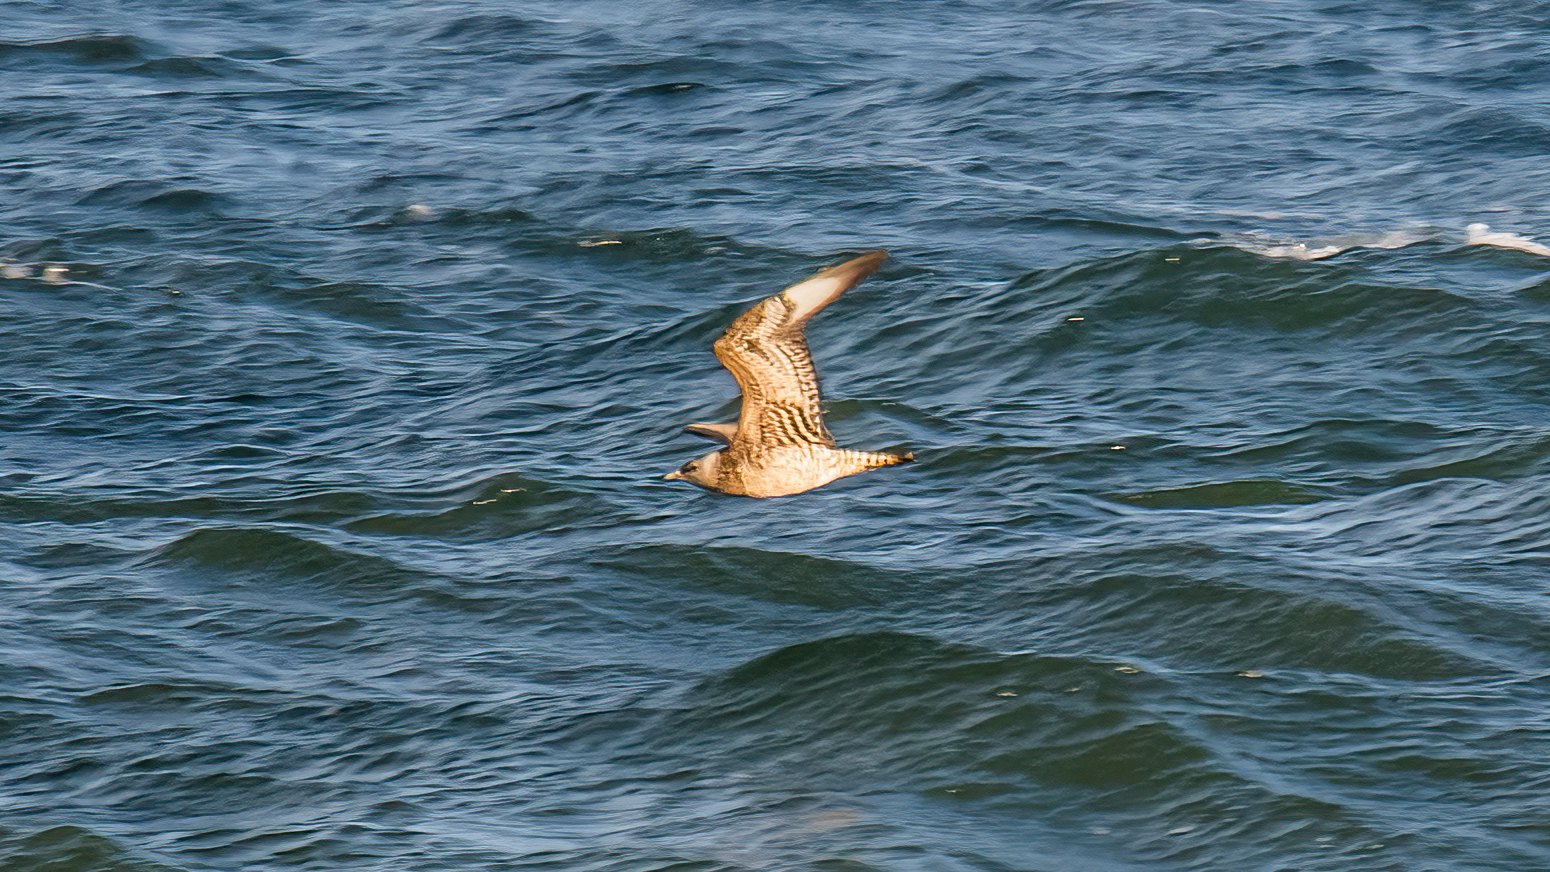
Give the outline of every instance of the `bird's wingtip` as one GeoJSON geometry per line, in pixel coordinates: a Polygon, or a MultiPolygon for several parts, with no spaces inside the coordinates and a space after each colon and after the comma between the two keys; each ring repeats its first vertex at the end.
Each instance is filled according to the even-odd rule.
{"type": "Polygon", "coordinates": [[[797,306],[792,316],[793,320],[800,322],[810,317],[844,292],[860,283],[873,273],[888,255],[885,250],[877,249],[821,270],[809,278],[788,288],[782,293],[797,306]]]}
{"type": "Polygon", "coordinates": [[[826,268],[817,273],[814,277],[843,276],[851,280],[850,285],[857,284],[877,268],[889,255],[887,251],[882,249],[875,249],[826,268]]]}

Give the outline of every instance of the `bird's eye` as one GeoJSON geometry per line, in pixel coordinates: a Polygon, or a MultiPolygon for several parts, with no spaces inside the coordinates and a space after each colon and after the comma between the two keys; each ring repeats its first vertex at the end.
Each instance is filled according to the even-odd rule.
{"type": "Polygon", "coordinates": [[[690,473],[695,471],[698,467],[697,462],[689,462],[684,465],[680,471],[684,473],[690,473]]]}

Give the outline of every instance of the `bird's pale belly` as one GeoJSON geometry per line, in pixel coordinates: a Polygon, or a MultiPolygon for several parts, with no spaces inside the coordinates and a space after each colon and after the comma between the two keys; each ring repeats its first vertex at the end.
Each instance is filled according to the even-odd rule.
{"type": "Polygon", "coordinates": [[[717,487],[726,493],[756,497],[773,497],[797,494],[821,486],[841,477],[863,471],[868,467],[849,461],[845,452],[815,445],[761,451],[757,457],[724,459],[717,487]]]}

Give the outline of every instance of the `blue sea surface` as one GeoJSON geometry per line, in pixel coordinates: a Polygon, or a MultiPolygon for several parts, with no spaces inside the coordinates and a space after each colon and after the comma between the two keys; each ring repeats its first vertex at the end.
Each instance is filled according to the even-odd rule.
{"type": "Polygon", "coordinates": [[[1550,19],[1539,4],[1472,0],[1115,0],[831,2],[8,0],[0,40],[0,861],[5,871],[588,870],[599,872],[1523,872],[1550,868],[1550,261],[1530,244],[1550,240],[1550,19]],[[810,325],[830,429],[850,448],[914,450],[918,460],[780,500],[731,499],[660,478],[707,448],[681,426],[737,416],[736,388],[709,345],[747,305],[843,257],[881,246],[892,259],[810,325]],[[1469,224],[1487,223],[1506,245],[1471,244],[1469,224]]]}

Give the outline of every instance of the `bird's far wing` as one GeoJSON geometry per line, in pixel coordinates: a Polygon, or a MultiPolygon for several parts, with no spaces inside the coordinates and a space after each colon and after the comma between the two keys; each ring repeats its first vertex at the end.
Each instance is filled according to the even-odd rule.
{"type": "Polygon", "coordinates": [[[737,424],[711,423],[693,423],[684,427],[686,431],[725,445],[730,445],[736,435],[737,429],[737,424]]]}
{"type": "Polygon", "coordinates": [[[816,444],[831,446],[835,444],[822,419],[818,381],[803,331],[805,322],[830,302],[871,274],[886,256],[884,251],[874,251],[823,271],[763,301],[736,320],[713,346],[717,357],[736,379],[742,391],[742,408],[735,440],[765,446],[816,444]]]}

